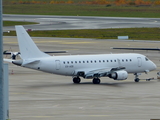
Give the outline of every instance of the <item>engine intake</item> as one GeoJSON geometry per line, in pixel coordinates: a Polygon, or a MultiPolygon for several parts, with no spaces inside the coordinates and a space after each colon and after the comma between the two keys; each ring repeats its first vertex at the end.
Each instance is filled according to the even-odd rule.
{"type": "Polygon", "coordinates": [[[114,79],[115,80],[124,80],[128,78],[128,73],[124,70],[120,70],[122,71],[117,71],[110,74],[109,77],[114,79]]]}

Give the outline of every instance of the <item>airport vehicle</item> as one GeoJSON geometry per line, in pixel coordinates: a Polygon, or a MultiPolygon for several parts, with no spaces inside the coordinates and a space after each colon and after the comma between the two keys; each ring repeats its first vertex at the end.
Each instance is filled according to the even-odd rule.
{"type": "Polygon", "coordinates": [[[24,26],[15,26],[18,40],[18,42],[21,55],[21,59],[19,60],[11,60],[5,59],[3,60],[11,62],[14,64],[19,66],[33,69],[45,72],[73,77],[73,82],[76,83],[80,83],[81,79],[79,78],[82,77],[86,79],[93,79],[93,83],[95,84],[99,84],[100,82],[100,77],[107,77],[111,78],[115,80],[123,80],[127,79],[129,73],[133,73],[135,76],[135,82],[139,82],[140,79],[138,77],[141,73],[145,72],[146,73],[148,72],[156,69],[156,65],[144,55],[131,53],[123,54],[109,54],[87,55],[80,55],[58,56],[51,56],[39,50],[39,49],[36,45],[23,27],[24,26]]]}

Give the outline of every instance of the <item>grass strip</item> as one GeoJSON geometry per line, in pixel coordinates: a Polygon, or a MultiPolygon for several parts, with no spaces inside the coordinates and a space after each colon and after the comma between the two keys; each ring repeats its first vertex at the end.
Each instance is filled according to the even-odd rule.
{"type": "MultiPolygon", "coordinates": [[[[160,40],[160,28],[117,28],[118,29],[114,28],[110,29],[94,29],[76,30],[61,30],[43,31],[28,31],[29,35],[33,37],[56,37],[73,38],[87,38],[104,39],[117,39],[118,36],[129,36],[129,39],[132,40],[160,40]]],[[[10,33],[3,33],[4,36],[16,36],[16,35],[15,31],[10,31],[10,33]]]]}
{"type": "Polygon", "coordinates": [[[159,6],[143,6],[139,7],[133,6],[112,6],[108,7],[105,5],[85,5],[67,4],[4,4],[3,7],[3,13],[6,14],[19,14],[38,15],[61,15],[80,16],[97,16],[116,17],[143,17],[160,18],[160,12],[159,14],[160,8],[159,6]]]}
{"type": "Polygon", "coordinates": [[[12,21],[3,21],[3,26],[11,26],[20,25],[24,25],[35,24],[39,24],[35,22],[26,22],[12,21]]]}

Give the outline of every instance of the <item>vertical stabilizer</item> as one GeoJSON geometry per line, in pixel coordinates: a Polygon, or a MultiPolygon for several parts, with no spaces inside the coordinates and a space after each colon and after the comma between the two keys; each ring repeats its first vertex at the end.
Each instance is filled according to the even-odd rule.
{"type": "Polygon", "coordinates": [[[20,51],[21,55],[21,58],[23,59],[38,58],[43,57],[47,57],[50,55],[43,53],[45,52],[40,51],[39,49],[33,41],[26,31],[23,26],[15,26],[16,30],[17,37],[20,51]]]}

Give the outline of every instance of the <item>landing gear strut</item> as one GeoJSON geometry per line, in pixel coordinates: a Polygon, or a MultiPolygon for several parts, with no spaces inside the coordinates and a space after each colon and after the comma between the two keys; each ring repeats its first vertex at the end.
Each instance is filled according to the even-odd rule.
{"type": "Polygon", "coordinates": [[[73,83],[77,84],[80,83],[81,79],[78,77],[74,77],[73,79],[73,83]]]}
{"type": "Polygon", "coordinates": [[[135,82],[139,82],[141,80],[137,77],[142,74],[138,73],[135,73],[134,76],[135,74],[135,82]]]}
{"type": "Polygon", "coordinates": [[[93,78],[93,84],[100,84],[100,79],[98,78],[93,78]]]}

